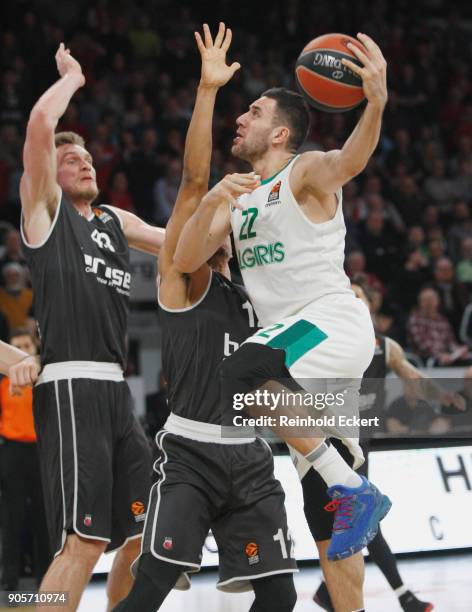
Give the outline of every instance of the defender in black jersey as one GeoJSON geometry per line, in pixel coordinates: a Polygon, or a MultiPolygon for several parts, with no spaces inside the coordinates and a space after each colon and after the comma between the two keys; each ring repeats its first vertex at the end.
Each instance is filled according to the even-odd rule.
{"type": "Polygon", "coordinates": [[[126,354],[125,343],[130,285],[129,246],[157,254],[163,239],[163,231],[149,226],[130,213],[106,206],[91,207],[98,193],[92,159],[81,137],[72,133],[53,134],[74,92],[86,82],[79,65],[62,44],[55,56],[60,78],[37,102],[30,115],[24,149],[24,173],[20,184],[23,248],[31,270],[35,312],[41,337],[41,359],[43,368],[34,390],[34,411],[50,539],[56,556],[42,583],[42,591],[69,591],[68,609],[75,610],[97,560],[103,550],[120,548],[109,578],[108,594],[111,606],[128,594],[132,581],[128,567],[138,553],[140,536],[144,522],[151,470],[150,451],[143,432],[132,412],[130,393],[123,376],[126,354]]]}
{"type": "MultiPolygon", "coordinates": [[[[158,609],[172,588],[189,588],[188,574],[199,570],[204,542],[210,528],[219,548],[219,589],[236,592],[254,589],[256,596],[250,612],[291,612],[296,600],[292,574],[296,570],[284,507],[284,494],[280,484],[274,477],[272,452],[265,442],[252,436],[225,438],[222,429],[222,407],[216,370],[223,359],[249,336],[256,323],[252,308],[243,290],[229,280],[230,242],[225,243],[209,262],[190,275],[180,273],[173,256],[186,246],[182,228],[206,192],[210,165],[212,115],[217,90],[229,80],[238,66],[226,66],[225,58],[232,33],[221,24],[213,44],[208,26],[204,26],[205,44],[197,35],[197,41],[202,58],[202,75],[192,119],[187,136],[183,178],[176,203],[167,227],[165,242],[159,260],[159,314],[163,336],[163,369],[168,385],[168,398],[171,414],[163,429],[155,438],[161,455],[155,466],[159,479],[152,488],[135,584],[129,595],[115,610],[153,612],[158,609]]],[[[251,191],[259,183],[252,174],[227,177],[213,189],[224,189],[234,196],[251,191]]]]}
{"type": "MultiPolygon", "coordinates": [[[[401,346],[391,338],[376,333],[376,347],[373,359],[365,373],[361,386],[361,416],[379,415],[385,405],[385,379],[389,370],[394,371],[400,379],[422,381],[422,392],[431,399],[437,399],[446,404],[452,404],[460,408],[462,403],[459,395],[445,391],[408,362],[401,346]]],[[[317,543],[330,537],[333,521],[333,516],[329,509],[330,499],[326,493],[326,485],[314,470],[308,470],[301,480],[304,498],[305,515],[311,532],[317,543]]],[[[370,556],[382,572],[399,599],[400,606],[407,612],[428,612],[433,609],[432,603],[420,601],[405,585],[399,573],[396,560],[379,527],[377,535],[367,547],[370,556]]],[[[325,583],[323,581],[315,594],[314,601],[325,610],[335,610],[325,583]]],[[[365,458],[365,462],[358,471],[367,476],[368,470],[369,440],[365,439],[361,443],[365,458]]],[[[357,296],[370,306],[367,291],[360,285],[353,283],[352,287],[357,296]]],[[[344,458],[352,463],[353,459],[347,448],[337,440],[332,439],[331,443],[335,445],[344,458]]]]}

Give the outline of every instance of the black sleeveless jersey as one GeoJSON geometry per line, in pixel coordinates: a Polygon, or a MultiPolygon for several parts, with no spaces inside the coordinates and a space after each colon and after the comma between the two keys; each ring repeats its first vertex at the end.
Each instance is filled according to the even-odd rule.
{"type": "MultiPolygon", "coordinates": [[[[373,358],[363,377],[360,392],[360,411],[364,411],[374,409],[385,409],[385,380],[388,370],[387,337],[376,333],[376,344],[373,358]]],[[[368,415],[362,414],[363,417],[368,415]]]]}
{"type": "Polygon", "coordinates": [[[169,311],[160,305],[159,316],[162,333],[162,350],[163,372],[168,384],[168,403],[171,411],[181,417],[201,422],[222,425],[222,410],[217,369],[223,359],[233,353],[246,338],[257,330],[254,311],[243,288],[234,284],[217,272],[212,272],[209,288],[199,303],[186,309],[169,311]]]}
{"type": "Polygon", "coordinates": [[[129,249],[118,218],[108,207],[93,207],[94,219],[88,220],[79,214],[63,194],[48,237],[39,247],[29,246],[22,231],[24,253],[31,271],[34,304],[34,313],[38,323],[41,340],[41,355],[42,365],[56,362],[80,361],[116,362],[124,366],[126,357],[125,342],[129,304],[130,282],[129,249]]]}

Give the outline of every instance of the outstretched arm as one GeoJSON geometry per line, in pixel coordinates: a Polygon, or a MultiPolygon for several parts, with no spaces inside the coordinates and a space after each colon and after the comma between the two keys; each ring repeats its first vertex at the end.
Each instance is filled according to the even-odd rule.
{"type": "Polygon", "coordinates": [[[201,56],[201,76],[194,109],[186,138],[182,179],[175,205],[166,229],[166,236],[162,253],[159,262],[159,271],[162,279],[173,264],[174,255],[182,229],[195,210],[208,188],[212,147],[212,126],[214,106],[218,90],[228,82],[240,67],[239,63],[233,63],[230,67],[226,63],[226,55],[231,43],[232,33],[230,29],[226,29],[224,24],[220,23],[218,32],[213,42],[210,30],[206,23],[203,27],[203,40],[199,32],[195,33],[196,43],[201,56]]]}
{"type": "Polygon", "coordinates": [[[56,150],[54,142],[54,132],[60,118],[65,111],[73,95],[85,82],[80,65],[70,54],[62,42],[56,54],[56,63],[61,78],[44,93],[32,109],[27,127],[23,156],[24,171],[20,185],[20,192],[24,222],[24,228],[28,241],[33,244],[40,243],[48,234],[59,199],[59,192],[56,180],[56,150]]]}
{"type": "Polygon", "coordinates": [[[357,34],[365,51],[348,42],[348,46],[364,66],[360,67],[346,59],[342,60],[343,64],[362,78],[364,92],[367,99],[367,105],[360,120],[341,150],[333,150],[325,153],[321,152],[308,152],[301,155],[295,167],[300,187],[311,191],[316,195],[324,195],[334,193],[352,178],[364,170],[377,145],[380,135],[382,115],[387,101],[386,62],[378,45],[368,36],[364,34],[357,34]]]}
{"type": "Polygon", "coordinates": [[[465,402],[463,397],[456,393],[445,390],[433,380],[425,375],[408,361],[402,347],[396,342],[390,338],[387,338],[389,356],[387,366],[396,373],[399,378],[409,382],[415,395],[426,400],[437,400],[443,405],[448,406],[452,406],[461,411],[464,411],[466,407],[465,402]],[[415,384],[411,381],[417,381],[415,384]]]}

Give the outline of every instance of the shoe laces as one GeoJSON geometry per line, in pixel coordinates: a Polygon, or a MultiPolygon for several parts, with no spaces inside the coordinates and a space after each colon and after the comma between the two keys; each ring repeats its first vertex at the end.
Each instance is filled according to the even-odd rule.
{"type": "Polygon", "coordinates": [[[329,512],[335,512],[333,530],[342,530],[349,529],[352,524],[354,505],[354,495],[347,495],[333,500],[324,506],[324,509],[329,512]]]}

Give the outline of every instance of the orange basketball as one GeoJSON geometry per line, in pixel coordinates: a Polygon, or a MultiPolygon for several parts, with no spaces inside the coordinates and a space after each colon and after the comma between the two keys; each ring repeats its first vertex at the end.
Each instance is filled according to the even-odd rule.
{"type": "Polygon", "coordinates": [[[342,64],[341,60],[345,58],[362,67],[362,64],[346,45],[350,42],[367,54],[366,50],[360,42],[352,37],[337,33],[333,33],[320,36],[314,39],[304,47],[296,63],[296,80],[298,88],[309,104],[320,110],[331,112],[343,112],[353,109],[363,102],[365,97],[363,91],[361,78],[348,68],[342,64]]]}

